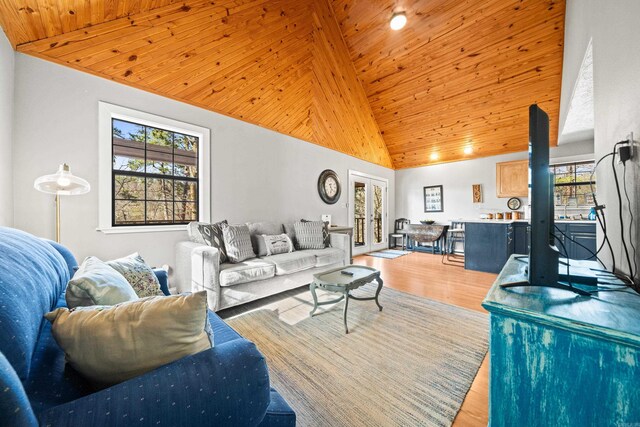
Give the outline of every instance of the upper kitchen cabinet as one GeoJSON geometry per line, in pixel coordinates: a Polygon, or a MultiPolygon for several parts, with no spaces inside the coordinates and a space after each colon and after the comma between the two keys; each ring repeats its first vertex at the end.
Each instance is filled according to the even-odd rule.
{"type": "Polygon", "coordinates": [[[528,197],[528,160],[521,160],[515,161],[496,163],[496,183],[497,197],[501,198],[514,197],[528,197]]]}

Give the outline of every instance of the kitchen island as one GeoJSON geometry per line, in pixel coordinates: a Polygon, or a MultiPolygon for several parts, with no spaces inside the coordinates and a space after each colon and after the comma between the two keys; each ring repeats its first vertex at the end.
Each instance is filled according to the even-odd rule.
{"type": "MultiPolygon", "coordinates": [[[[465,224],[465,269],[496,273],[499,273],[512,254],[528,254],[530,229],[528,220],[504,220],[470,219],[468,220],[454,220],[465,224]]],[[[596,226],[595,221],[581,220],[555,220],[557,228],[554,232],[556,243],[561,255],[573,259],[593,259],[592,255],[596,250],[596,226]]]]}

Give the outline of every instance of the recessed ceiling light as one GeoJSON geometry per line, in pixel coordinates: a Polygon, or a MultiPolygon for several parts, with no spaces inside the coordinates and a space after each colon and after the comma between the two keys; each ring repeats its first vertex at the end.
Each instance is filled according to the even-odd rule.
{"type": "Polygon", "coordinates": [[[434,161],[439,159],[439,157],[438,153],[435,153],[435,152],[431,154],[430,157],[431,160],[435,160],[434,161]]]}
{"type": "Polygon", "coordinates": [[[468,154],[467,155],[472,153],[473,152],[473,148],[470,146],[466,146],[464,149],[464,154],[468,154]]]}
{"type": "Polygon", "coordinates": [[[392,30],[399,30],[401,29],[405,26],[407,22],[407,18],[405,12],[397,12],[399,13],[394,13],[390,21],[390,26],[392,30]]]}

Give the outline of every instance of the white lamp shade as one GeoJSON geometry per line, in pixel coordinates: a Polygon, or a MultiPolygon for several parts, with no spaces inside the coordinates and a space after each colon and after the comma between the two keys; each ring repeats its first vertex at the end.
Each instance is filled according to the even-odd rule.
{"type": "Polygon", "coordinates": [[[34,188],[39,191],[46,193],[61,195],[77,195],[84,194],[90,191],[90,185],[87,181],[72,174],[67,164],[62,164],[55,174],[45,175],[36,179],[34,183],[34,188]]]}

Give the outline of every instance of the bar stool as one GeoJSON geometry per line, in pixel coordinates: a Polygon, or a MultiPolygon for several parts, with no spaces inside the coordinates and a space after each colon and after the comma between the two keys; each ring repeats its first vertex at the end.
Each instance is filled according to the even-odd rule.
{"type": "Polygon", "coordinates": [[[401,245],[403,250],[407,249],[406,248],[406,233],[403,231],[408,224],[410,224],[410,220],[405,218],[400,218],[395,220],[394,228],[394,232],[389,234],[389,249],[393,241],[393,248],[397,248],[397,239],[402,239],[401,245]]]}
{"type": "Polygon", "coordinates": [[[447,237],[445,254],[447,261],[456,262],[464,262],[458,258],[464,258],[465,232],[464,223],[460,222],[452,221],[451,226],[447,232],[447,237]]]}

